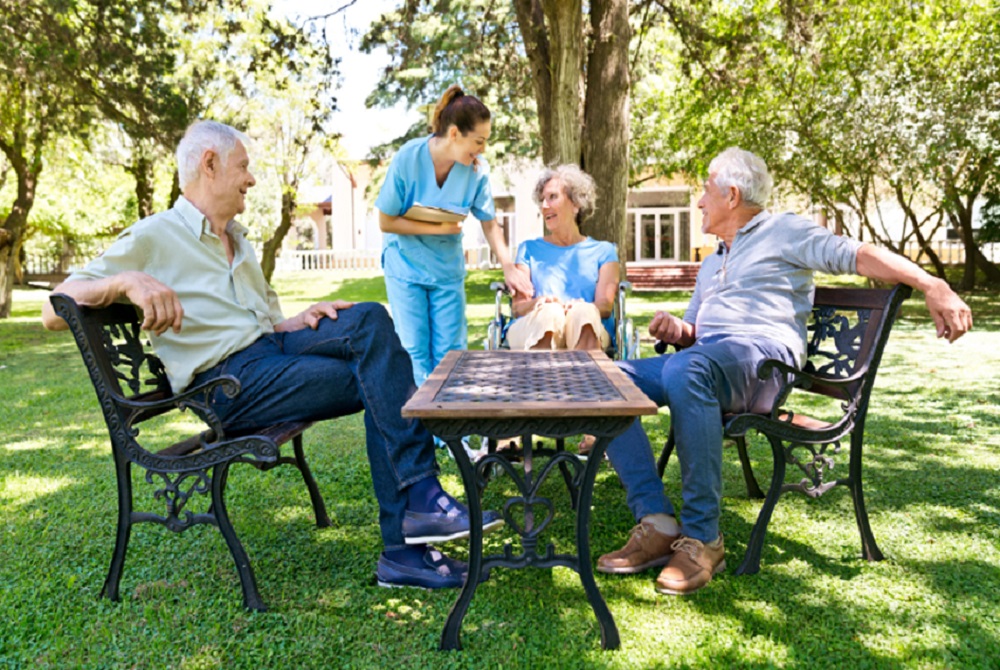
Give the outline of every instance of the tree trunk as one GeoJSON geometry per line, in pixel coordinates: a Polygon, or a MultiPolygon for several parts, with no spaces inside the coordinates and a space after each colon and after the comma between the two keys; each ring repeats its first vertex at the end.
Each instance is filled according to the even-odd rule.
{"type": "Polygon", "coordinates": [[[170,198],[168,203],[171,208],[182,193],[179,183],[179,174],[175,168],[173,175],[170,198]]]}
{"type": "Polygon", "coordinates": [[[965,251],[965,259],[963,275],[958,288],[964,290],[971,290],[975,287],[976,272],[977,268],[983,271],[987,284],[1000,284],[1000,268],[984,256],[975,240],[975,236],[972,224],[973,214],[973,205],[981,190],[978,188],[965,194],[966,202],[964,202],[953,182],[946,184],[945,192],[946,196],[945,201],[949,216],[955,228],[959,231],[965,251]]]}
{"type": "Polygon", "coordinates": [[[582,5],[581,0],[543,0],[542,4],[549,36],[549,68],[552,78],[552,88],[548,106],[551,117],[549,137],[543,136],[543,146],[547,139],[551,147],[552,159],[545,162],[580,164],[582,157],[581,131],[583,126],[583,89],[584,39],[582,5]]]}
{"type": "Polygon", "coordinates": [[[617,244],[621,261],[621,275],[625,277],[626,245],[626,212],[628,188],[629,146],[629,100],[630,80],[628,54],[631,32],[627,0],[592,0],[590,10],[593,44],[587,68],[587,92],[583,136],[583,167],[594,177],[598,191],[597,209],[599,214],[586,223],[587,233],[598,239],[610,241],[617,244]]]}
{"type": "Polygon", "coordinates": [[[38,175],[41,166],[40,161],[34,161],[34,170],[29,169],[27,161],[13,161],[17,178],[18,192],[14,205],[0,228],[0,318],[9,318],[12,308],[12,293],[15,280],[20,271],[19,257],[27,225],[28,216],[34,201],[38,175]]]}
{"type": "Polygon", "coordinates": [[[283,187],[281,213],[281,221],[271,238],[265,241],[262,251],[261,266],[265,278],[269,284],[275,269],[277,252],[281,247],[284,239],[291,227],[294,213],[297,206],[297,190],[295,186],[287,186],[283,187]]]}
{"type": "MultiPolygon", "coordinates": [[[[906,198],[901,184],[895,181],[892,185],[897,198],[897,202],[903,211],[906,218],[912,223],[914,234],[920,247],[921,251],[930,261],[934,267],[936,273],[940,278],[945,279],[945,269],[943,264],[939,257],[932,248],[929,241],[923,235],[920,229],[922,222],[918,221],[916,214],[912,208],[910,201],[906,198]]],[[[919,256],[917,260],[919,263],[919,256]]]]}
{"type": "Polygon", "coordinates": [[[142,148],[137,145],[132,164],[126,169],[136,180],[135,191],[139,220],[153,215],[153,162],[142,148]]]}
{"type": "Polygon", "coordinates": [[[549,63],[549,43],[546,31],[544,14],[539,0],[515,0],[515,9],[522,38],[530,65],[539,123],[539,132],[542,139],[543,162],[548,165],[555,161],[553,145],[545,139],[552,136],[552,113],[550,101],[552,100],[552,78],[549,63]]]}

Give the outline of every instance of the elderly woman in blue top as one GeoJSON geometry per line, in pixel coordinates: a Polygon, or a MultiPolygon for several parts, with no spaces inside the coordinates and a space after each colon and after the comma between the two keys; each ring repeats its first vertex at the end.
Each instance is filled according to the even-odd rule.
{"type": "Polygon", "coordinates": [[[430,223],[403,217],[415,205],[436,207],[474,216],[480,221],[486,240],[502,265],[507,284],[517,294],[531,295],[531,282],[515,268],[497,222],[489,178],[489,167],[481,156],[491,132],[490,112],[479,99],[464,94],[457,85],[447,90],[436,107],[432,120],[432,135],[407,142],[393,158],[375,205],[380,213],[380,229],[385,233],[382,260],[389,302],[398,336],[412,359],[415,381],[419,387],[449,350],[466,348],[465,283],[465,269],[460,223],[430,223]]]}
{"type": "Polygon", "coordinates": [[[519,246],[516,265],[529,273],[535,296],[520,294],[514,296],[512,308],[516,318],[508,330],[507,339],[511,349],[605,349],[610,343],[609,332],[613,332],[613,303],[619,276],[619,262],[614,244],[596,240],[581,233],[580,224],[594,209],[596,190],[593,179],[573,164],[544,170],[536,184],[533,197],[539,205],[548,234],[541,238],[525,241],[519,246]]]}

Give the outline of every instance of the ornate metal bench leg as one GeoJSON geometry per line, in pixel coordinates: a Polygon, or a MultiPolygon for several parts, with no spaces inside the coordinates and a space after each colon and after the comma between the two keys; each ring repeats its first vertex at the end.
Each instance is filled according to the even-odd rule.
{"type": "Polygon", "coordinates": [[[332,525],[326,510],[324,501],[305,458],[303,447],[303,436],[299,434],[293,438],[293,443],[296,465],[300,471],[308,490],[314,511],[317,527],[324,528],[332,525]]]}
{"type": "Polygon", "coordinates": [[[130,537],[132,506],[131,463],[116,452],[115,455],[118,490],[118,511],[117,534],[111,564],[100,595],[108,598],[113,601],[119,601],[119,586],[130,537]]]}
{"type": "Polygon", "coordinates": [[[736,575],[747,574],[754,574],[759,571],[760,557],[766,534],[768,524],[775,505],[782,492],[782,488],[785,476],[785,454],[781,440],[775,437],[767,436],[772,447],[774,466],[771,484],[766,498],[751,533],[744,559],[735,571],[736,575]]]}
{"type": "Polygon", "coordinates": [[[619,633],[614,619],[595,582],[589,544],[590,530],[590,510],[597,471],[603,459],[606,446],[611,442],[608,437],[599,437],[592,450],[585,469],[583,482],[580,490],[577,511],[577,552],[578,572],[583,586],[599,624],[601,632],[602,649],[617,649],[620,645],[619,633]]]}
{"type": "Polygon", "coordinates": [[[223,463],[213,467],[212,486],[212,508],[220,530],[233,556],[240,579],[244,597],[244,606],[249,609],[262,612],[268,609],[262,600],[257,587],[253,571],[247,553],[239,540],[228,516],[224,498],[225,484],[229,463],[223,463]]]}
{"type": "Polygon", "coordinates": [[[748,497],[762,500],[765,496],[761,490],[753,472],[747,451],[745,435],[732,438],[736,444],[742,468],[747,489],[748,497]]]}
{"type": "Polygon", "coordinates": [[[881,561],[884,557],[876,543],[868,518],[864,499],[862,473],[862,452],[863,426],[858,426],[852,436],[851,452],[849,468],[850,472],[850,482],[849,487],[851,494],[857,523],[861,537],[863,555],[866,560],[873,561],[881,561]]]}
{"type": "MultiPolygon", "coordinates": [[[[483,534],[481,524],[474,523],[470,524],[469,552],[469,572],[460,594],[453,606],[446,621],[439,645],[439,650],[458,650],[462,648],[460,638],[462,622],[478,585],[483,562],[483,534]]],[[[470,493],[467,502],[470,519],[480,519],[482,515],[481,491],[475,480],[474,469],[461,441],[456,439],[446,441],[456,461],[462,478],[465,491],[470,493]]]]}

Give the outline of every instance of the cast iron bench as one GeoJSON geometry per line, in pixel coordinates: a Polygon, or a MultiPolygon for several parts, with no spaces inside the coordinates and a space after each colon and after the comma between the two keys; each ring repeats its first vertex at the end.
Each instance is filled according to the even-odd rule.
{"type": "Polygon", "coordinates": [[[207,403],[208,393],[219,387],[231,398],[241,391],[237,378],[222,376],[173,395],[161,361],[154,355],[141,329],[137,311],[132,305],[116,304],[100,309],[80,307],[69,296],[54,294],[50,299],[56,313],[67,322],[82,355],[108,427],[117,476],[118,492],[117,536],[109,571],[100,594],[116,602],[132,526],[144,522],[157,523],[178,534],[201,523],[218,526],[235,560],[247,609],[265,611],[248,555],[237,536],[228,515],[224,497],[229,468],[234,463],[248,463],[263,471],[285,463],[299,468],[309,492],[318,528],[330,525],[324,502],[303,454],[302,435],[311,422],[285,422],[246,434],[228,433],[207,403]],[[188,410],[203,421],[207,429],[156,451],[140,442],[140,423],[161,415],[188,410]],[[165,515],[133,510],[131,465],[145,469],[145,481],[156,486],[155,499],[165,502],[165,515]],[[184,508],[195,493],[209,496],[211,503],[205,512],[196,513],[184,508]],[[281,456],[280,447],[291,440],[294,456],[281,456]]]}
{"type": "MultiPolygon", "coordinates": [[[[801,371],[775,360],[763,361],[758,370],[759,377],[770,377],[774,370],[786,375],[786,382],[768,414],[739,414],[723,416],[724,437],[736,443],[749,496],[765,499],[751,534],[745,556],[735,574],[753,574],[759,570],[760,557],[770,517],[780,495],[788,491],[797,491],[816,499],[832,488],[841,484],[849,489],[861,538],[863,556],[868,560],[882,560],[883,556],[875,542],[866,511],[862,482],[862,458],[864,431],[870,396],[882,354],[901,303],[911,295],[912,289],[904,284],[890,289],[817,288],[808,329],[807,363],[801,371]],[[773,467],[771,483],[765,498],[753,473],[746,447],[746,433],[752,429],[767,437],[772,449],[773,467]],[[804,393],[817,394],[840,401],[837,416],[830,420],[820,420],[788,408],[788,401],[804,393]],[[849,460],[846,477],[830,478],[835,464],[834,456],[840,452],[842,440],[850,440],[849,460]],[[795,483],[785,483],[786,465],[792,465],[804,475],[795,483]]],[[[672,429],[657,464],[661,478],[674,446],[674,437],[672,429]]]]}

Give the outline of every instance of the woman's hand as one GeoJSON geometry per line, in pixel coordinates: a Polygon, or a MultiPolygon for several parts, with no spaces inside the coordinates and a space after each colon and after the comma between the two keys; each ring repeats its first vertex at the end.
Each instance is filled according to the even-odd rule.
{"type": "Polygon", "coordinates": [[[505,282],[512,296],[522,296],[528,298],[532,298],[534,292],[529,273],[527,269],[519,265],[510,264],[503,268],[505,282]]]}

